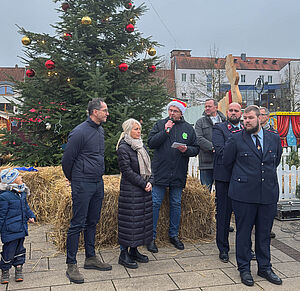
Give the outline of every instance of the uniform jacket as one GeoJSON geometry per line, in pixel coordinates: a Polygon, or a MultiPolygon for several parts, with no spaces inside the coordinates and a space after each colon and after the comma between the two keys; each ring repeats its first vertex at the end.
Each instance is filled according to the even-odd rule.
{"type": "MultiPolygon", "coordinates": [[[[203,114],[204,116],[197,121],[195,125],[195,130],[197,137],[197,141],[200,147],[199,158],[199,169],[202,170],[209,169],[213,169],[213,151],[212,136],[213,124],[211,118],[205,114],[205,111],[203,114]]],[[[218,111],[217,113],[218,113],[223,123],[226,119],[226,118],[223,113],[218,111]]]]}
{"type": "Polygon", "coordinates": [[[88,119],[73,129],[69,135],[67,144],[64,153],[62,161],[62,166],[64,173],[68,180],[84,181],[89,182],[97,182],[101,179],[105,169],[104,164],[104,131],[101,125],[98,125],[88,117],[88,119]]]}
{"type": "Polygon", "coordinates": [[[199,151],[199,147],[197,143],[195,131],[191,125],[185,121],[183,117],[180,121],[175,121],[175,124],[172,128],[169,133],[166,133],[165,128],[165,123],[170,119],[167,118],[160,120],[155,124],[148,137],[148,144],[149,148],[154,149],[154,155],[152,163],[152,171],[154,178],[154,184],[157,185],[164,186],[185,187],[188,168],[189,157],[196,156],[199,151]],[[170,147],[175,142],[179,142],[187,145],[187,151],[183,154],[177,149],[170,147]]]}
{"type": "Polygon", "coordinates": [[[213,129],[212,140],[213,145],[215,152],[214,152],[213,175],[214,179],[219,181],[228,182],[230,181],[231,173],[229,169],[224,166],[223,159],[224,147],[226,142],[231,135],[232,133],[236,131],[230,122],[226,121],[225,122],[214,125],[213,129]]]}
{"type": "Polygon", "coordinates": [[[263,130],[264,137],[263,140],[263,156],[261,157],[250,135],[244,129],[231,135],[225,145],[223,161],[226,167],[232,168],[232,172],[229,189],[229,197],[240,202],[266,204],[270,204],[277,203],[279,194],[279,190],[276,169],[280,162],[282,151],[282,149],[279,135],[267,130],[263,130]]]}
{"type": "Polygon", "coordinates": [[[118,207],[118,237],[120,245],[134,247],[148,244],[152,240],[153,234],[152,196],[151,192],[146,192],[145,189],[147,182],[140,176],[139,165],[137,156],[137,152],[132,149],[123,139],[120,143],[117,152],[119,166],[121,173],[120,193],[118,207]]]}
{"type": "Polygon", "coordinates": [[[26,198],[27,194],[26,192],[21,192],[20,195],[14,191],[5,191],[0,194],[0,227],[1,237],[2,243],[6,243],[14,240],[22,238],[28,235],[28,227],[27,222],[29,218],[35,218],[35,216],[29,207],[28,203],[26,198]]]}

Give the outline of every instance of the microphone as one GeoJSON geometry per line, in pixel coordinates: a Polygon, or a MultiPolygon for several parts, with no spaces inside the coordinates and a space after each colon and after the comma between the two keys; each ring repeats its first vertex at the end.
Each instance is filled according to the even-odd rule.
{"type": "MultiPolygon", "coordinates": [[[[172,127],[168,127],[166,130],[166,133],[169,133],[172,127]]],[[[172,118],[169,119],[173,122],[174,122],[174,119],[172,118]]]]}

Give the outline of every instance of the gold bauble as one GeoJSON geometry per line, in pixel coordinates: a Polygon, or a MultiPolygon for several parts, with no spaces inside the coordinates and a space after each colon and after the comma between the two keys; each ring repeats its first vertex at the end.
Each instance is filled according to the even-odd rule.
{"type": "Polygon", "coordinates": [[[22,39],[22,44],[25,45],[29,45],[31,42],[30,38],[26,36],[25,35],[22,39]]]}
{"type": "Polygon", "coordinates": [[[149,48],[148,50],[148,54],[151,56],[155,56],[156,55],[156,51],[155,48],[149,48]]]}
{"type": "Polygon", "coordinates": [[[88,16],[84,16],[83,18],[82,16],[81,22],[82,24],[87,25],[91,24],[92,21],[90,17],[88,16]]]}

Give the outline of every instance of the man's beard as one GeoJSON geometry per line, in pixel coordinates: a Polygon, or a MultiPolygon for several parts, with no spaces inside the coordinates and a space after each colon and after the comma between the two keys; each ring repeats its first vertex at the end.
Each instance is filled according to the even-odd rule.
{"type": "Polygon", "coordinates": [[[257,124],[254,128],[250,129],[248,129],[245,127],[246,132],[250,134],[256,133],[258,131],[259,127],[259,122],[257,122],[257,124]]]}
{"type": "Polygon", "coordinates": [[[233,118],[228,118],[228,121],[234,125],[236,125],[240,122],[240,118],[235,117],[233,118]]]}

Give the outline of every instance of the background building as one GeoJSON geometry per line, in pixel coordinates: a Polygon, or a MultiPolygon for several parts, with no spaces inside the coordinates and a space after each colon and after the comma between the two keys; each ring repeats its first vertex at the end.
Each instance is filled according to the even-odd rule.
{"type": "MultiPolygon", "coordinates": [[[[268,107],[270,111],[294,111],[299,110],[300,104],[300,59],[257,57],[248,57],[244,52],[239,56],[234,56],[234,62],[240,77],[239,84],[239,88],[243,98],[244,107],[253,104],[268,107]],[[255,85],[259,77],[263,85],[263,90],[257,90],[255,85]]],[[[191,50],[173,50],[171,53],[171,72],[167,69],[168,83],[168,87],[173,89],[176,98],[180,99],[187,102],[189,106],[203,104],[206,98],[211,98],[221,99],[226,93],[230,89],[230,85],[227,79],[225,69],[225,58],[218,58],[217,56],[203,57],[191,57],[191,50]],[[170,77],[173,76],[174,87],[170,85],[170,77]]]]}

